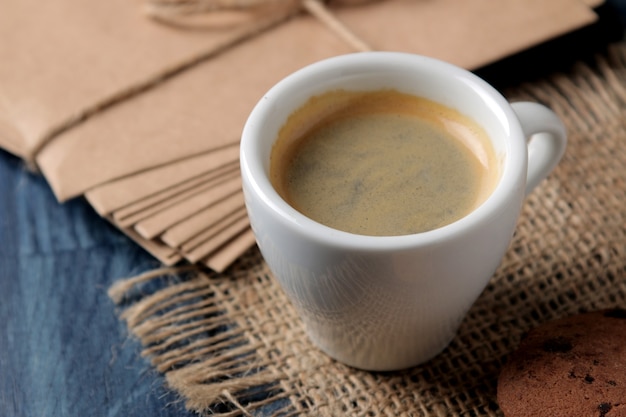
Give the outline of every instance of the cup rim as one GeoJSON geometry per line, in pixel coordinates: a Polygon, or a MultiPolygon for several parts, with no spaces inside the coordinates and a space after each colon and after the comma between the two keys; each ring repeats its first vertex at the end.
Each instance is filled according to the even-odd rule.
{"type": "Polygon", "coordinates": [[[254,107],[243,128],[240,146],[240,165],[247,205],[252,192],[274,215],[277,220],[312,239],[332,247],[346,247],[363,250],[383,250],[396,251],[445,241],[466,230],[472,230],[488,221],[497,212],[499,207],[508,205],[511,198],[523,191],[525,181],[518,181],[526,176],[527,154],[526,141],[518,119],[509,103],[496,89],[481,78],[469,71],[441,60],[411,53],[382,51],[373,51],[339,55],[310,64],[292,73],[275,84],[254,107]],[[256,138],[260,135],[264,120],[274,109],[274,103],[307,78],[323,78],[325,73],[335,70],[347,75],[352,68],[373,64],[377,68],[392,68],[395,62],[424,67],[428,66],[437,71],[445,72],[463,82],[495,106],[491,111],[500,113],[496,117],[502,122],[504,130],[508,132],[508,137],[504,144],[505,151],[499,179],[495,187],[483,203],[461,218],[438,228],[414,234],[387,236],[374,236],[357,234],[332,228],[316,221],[299,212],[286,202],[273,187],[265,170],[256,138]]]}

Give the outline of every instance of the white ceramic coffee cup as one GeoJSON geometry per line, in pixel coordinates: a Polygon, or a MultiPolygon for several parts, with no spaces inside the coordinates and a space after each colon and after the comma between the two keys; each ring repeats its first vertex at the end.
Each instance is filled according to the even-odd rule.
{"type": "Polygon", "coordinates": [[[280,81],[262,97],[250,115],[243,131],[241,146],[241,170],[247,210],[260,249],[271,270],[298,311],[311,340],[330,356],[351,366],[371,370],[392,370],[410,367],[428,360],[442,351],[454,336],[460,323],[497,268],[510,242],[525,195],[550,173],[562,156],[566,143],[565,129],[557,116],[545,106],[528,102],[511,104],[492,87],[468,71],[440,61],[412,54],[388,52],[365,52],[334,57],[305,67],[280,81]],[[363,236],[336,230],[311,220],[288,205],[274,189],[269,179],[270,153],[279,131],[290,114],[312,97],[334,89],[373,90],[390,88],[436,101],[470,116],[487,131],[501,164],[501,176],[493,192],[483,204],[461,219],[438,229],[413,235],[385,237],[363,236]]]}

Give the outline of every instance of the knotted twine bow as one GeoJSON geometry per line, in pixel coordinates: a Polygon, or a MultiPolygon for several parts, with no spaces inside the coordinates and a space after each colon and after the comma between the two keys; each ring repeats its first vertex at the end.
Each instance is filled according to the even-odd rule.
{"type": "MultiPolygon", "coordinates": [[[[319,20],[357,51],[367,51],[373,49],[354,34],[332,14],[323,2],[319,0],[146,0],[145,7],[146,14],[156,20],[177,27],[192,29],[209,29],[235,25],[276,22],[305,10],[319,20]]],[[[352,6],[370,2],[374,0],[331,0],[327,3],[332,6],[352,6]]]]}

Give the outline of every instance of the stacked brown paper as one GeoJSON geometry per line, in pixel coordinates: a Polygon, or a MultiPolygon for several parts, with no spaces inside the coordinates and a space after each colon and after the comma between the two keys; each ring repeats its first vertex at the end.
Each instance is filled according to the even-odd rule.
{"type": "Polygon", "coordinates": [[[330,19],[304,8],[296,14],[279,12],[267,18],[201,28],[183,28],[164,24],[145,16],[142,1],[59,0],[50,4],[26,0],[7,0],[0,15],[0,146],[35,165],[48,181],[59,201],[82,196],[103,216],[168,266],[185,259],[221,271],[254,243],[244,207],[238,168],[238,142],[246,117],[265,91],[286,75],[314,61],[355,51],[355,44],[346,40],[346,32],[371,49],[403,51],[435,56],[471,70],[590,23],[597,19],[591,8],[598,0],[380,0],[352,6],[319,6],[330,19]]]}

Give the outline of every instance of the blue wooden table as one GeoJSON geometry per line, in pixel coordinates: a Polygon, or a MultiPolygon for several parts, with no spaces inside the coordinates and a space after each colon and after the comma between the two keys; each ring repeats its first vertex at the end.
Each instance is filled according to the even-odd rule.
{"type": "Polygon", "coordinates": [[[22,161],[0,150],[0,416],[8,417],[17,416],[191,416],[176,396],[164,388],[162,379],[140,355],[140,347],[137,341],[129,337],[124,323],[118,320],[115,306],[107,296],[107,289],[116,278],[131,276],[159,266],[158,262],[95,213],[83,199],[59,205],[44,179],[26,170],[22,161]]]}

